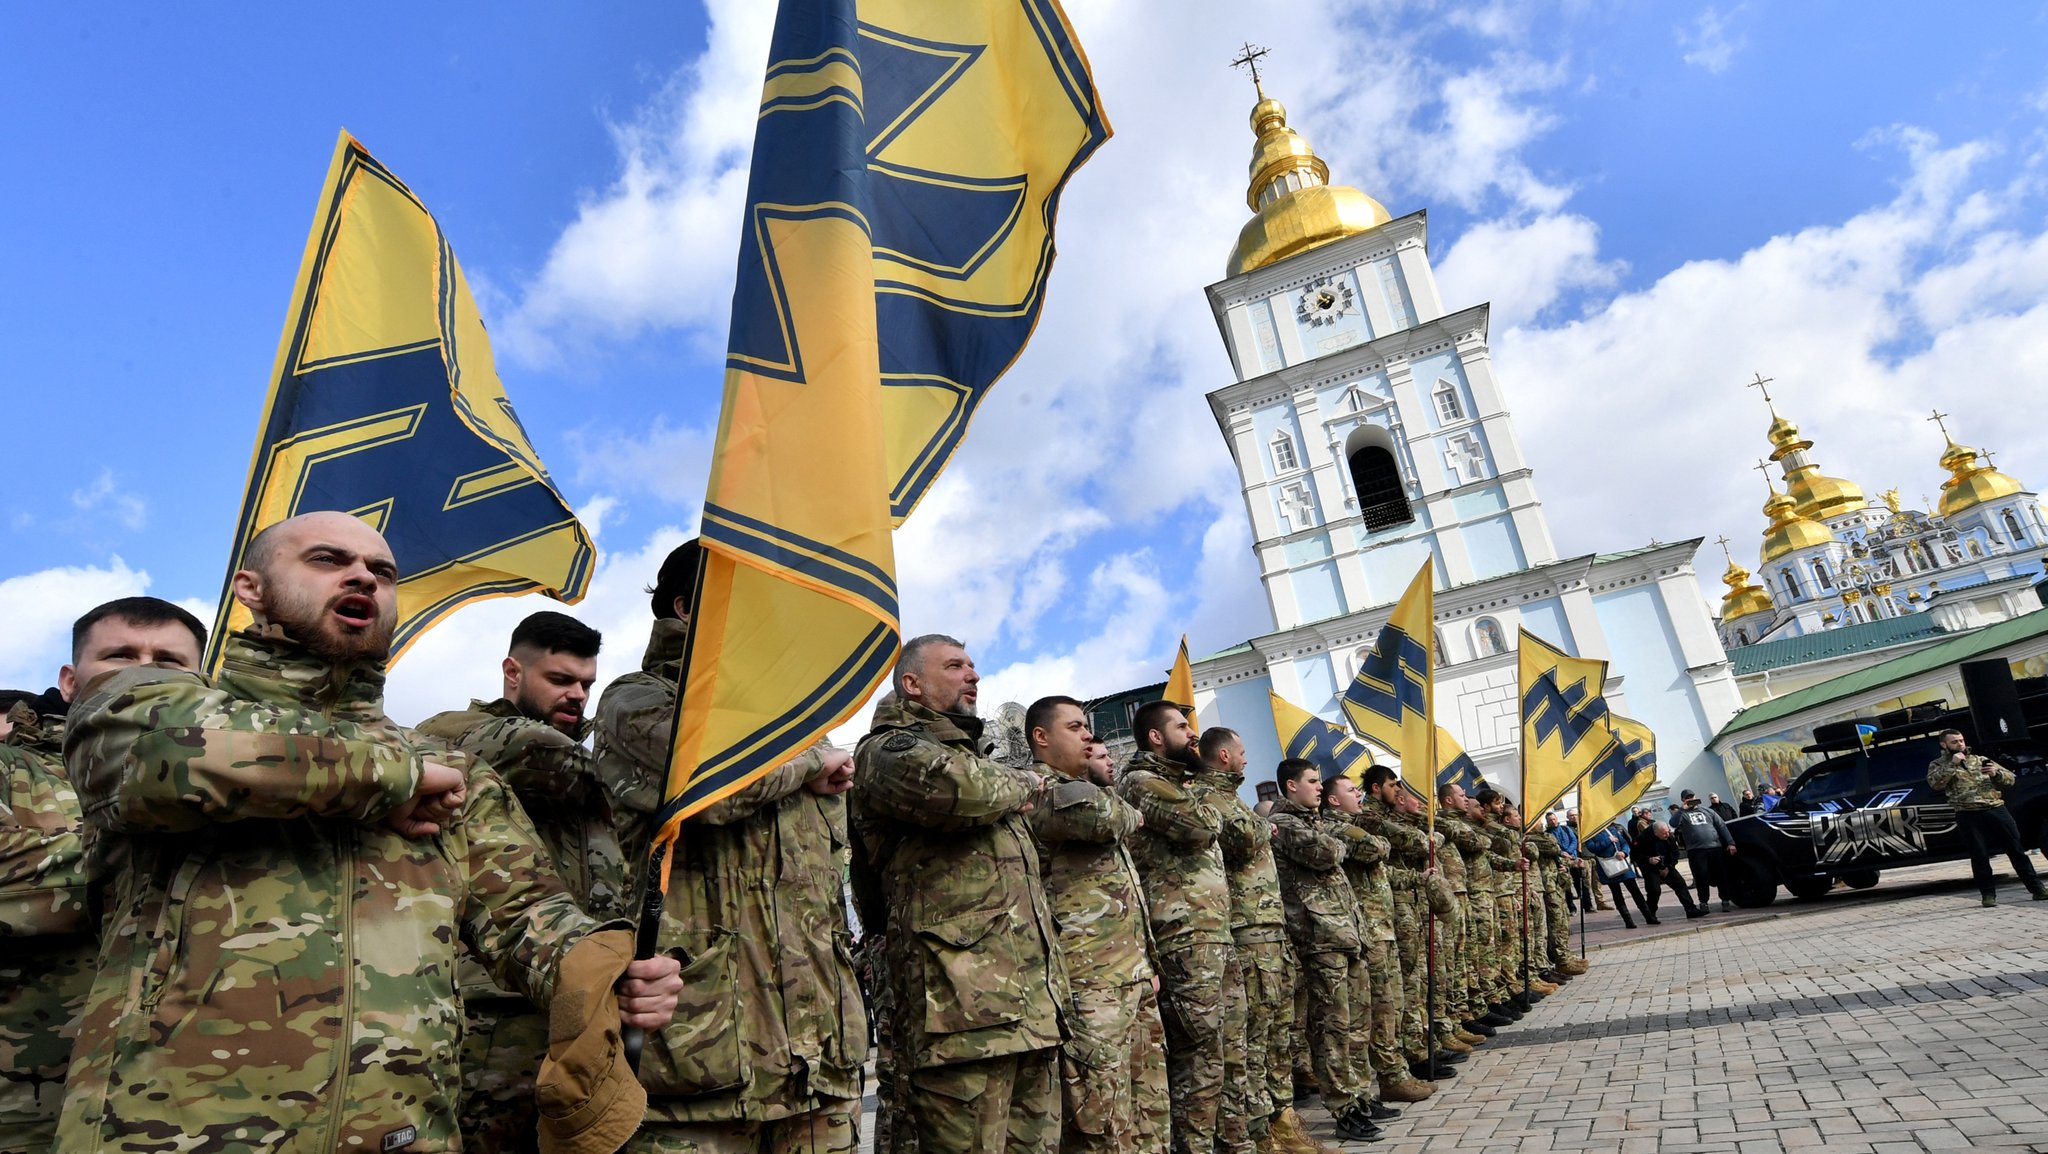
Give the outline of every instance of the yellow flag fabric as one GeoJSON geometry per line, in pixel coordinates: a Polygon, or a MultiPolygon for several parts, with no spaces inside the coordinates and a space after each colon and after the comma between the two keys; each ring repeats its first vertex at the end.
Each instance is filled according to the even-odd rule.
{"type": "Polygon", "coordinates": [[[1194,691],[1187,640],[1184,634],[1164,692],[1164,700],[1185,708],[1191,728],[1199,735],[1200,727],[1194,707],[1194,691]]]}
{"type": "MultiPolygon", "coordinates": [[[[1476,792],[1486,781],[1460,743],[1444,728],[1436,727],[1436,754],[1438,766],[1435,782],[1439,787],[1445,784],[1457,784],[1469,794],[1476,792]]],[[[1430,803],[1433,808],[1435,799],[1433,790],[1430,796],[1430,803]]]]}
{"type": "Polygon", "coordinates": [[[1343,727],[1325,720],[1269,691],[1270,706],[1283,757],[1304,759],[1316,764],[1324,781],[1342,775],[1361,785],[1365,770],[1374,763],[1370,748],[1352,737],[1343,727]]]}
{"type": "Polygon", "coordinates": [[[1396,606],[1342,700],[1342,709],[1350,723],[1364,737],[1399,754],[1403,779],[1409,787],[1429,799],[1433,814],[1436,769],[1441,759],[1431,751],[1437,729],[1433,719],[1433,560],[1425,560],[1396,606]]]}
{"type": "Polygon", "coordinates": [[[1584,777],[1597,771],[1609,777],[1625,776],[1627,756],[1610,726],[1610,713],[1603,694],[1607,662],[1569,656],[1523,629],[1519,641],[1519,690],[1521,703],[1522,815],[1531,828],[1541,823],[1541,816],[1584,777]]]}
{"type": "Polygon", "coordinates": [[[1044,296],[1058,196],[1069,176],[1108,135],[1084,59],[1060,8],[1050,0],[787,0],[779,7],[758,117],[730,331],[723,409],[702,524],[705,556],[662,813],[661,841],[672,840],[683,820],[782,763],[849,716],[879,682],[897,653],[899,624],[891,530],[937,478],[982,396],[1024,347],[1044,296]]]}
{"type": "Polygon", "coordinates": [[[589,536],[551,482],[503,391],[477,306],[445,235],[418,197],[345,131],[338,140],[299,271],[257,438],[206,664],[216,670],[227,634],[250,623],[250,613],[229,595],[229,584],[256,532],[302,512],[353,512],[384,534],[401,572],[393,662],[432,624],[471,600],[539,591],[571,604],[583,598],[595,555],[589,536]]]}
{"type": "Polygon", "coordinates": [[[1603,761],[1579,783],[1580,830],[1586,835],[1596,833],[1628,810],[1652,785],[1656,777],[1655,737],[1647,724],[1613,713],[1609,725],[1618,740],[1623,757],[1619,763],[1603,761]]]}

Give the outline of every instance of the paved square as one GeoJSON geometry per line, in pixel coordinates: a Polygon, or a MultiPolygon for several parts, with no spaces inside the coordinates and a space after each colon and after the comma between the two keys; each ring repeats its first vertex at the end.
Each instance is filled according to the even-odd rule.
{"type": "MultiPolygon", "coordinates": [[[[1655,938],[1596,936],[1592,969],[1480,1049],[1436,1095],[1388,1125],[1385,1141],[1353,1150],[1482,1152],[1604,1150],[1666,1154],[1897,1154],[1987,1148],[2048,1152],[2048,908],[2008,881],[1997,908],[1983,909],[1968,885],[1895,897],[1881,892],[1712,917],[1655,938]]],[[[1326,1115],[1315,1112],[1316,1131],[1328,1141],[1326,1115]]]]}

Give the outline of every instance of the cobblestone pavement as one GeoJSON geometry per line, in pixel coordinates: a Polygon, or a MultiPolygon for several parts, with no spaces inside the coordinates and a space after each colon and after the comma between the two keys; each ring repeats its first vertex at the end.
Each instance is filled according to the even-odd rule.
{"type": "MultiPolygon", "coordinates": [[[[1889,873],[1879,888],[1710,916],[1627,931],[1609,910],[1588,916],[1590,970],[1478,1050],[1430,1101],[1405,1108],[1378,1144],[1342,1144],[1349,1151],[1397,1152],[1617,1151],[1626,1154],[1903,1154],[1984,1148],[2048,1153],[2048,903],[2035,903],[2006,875],[1998,908],[1981,908],[1964,862],[1889,873]]],[[[1308,1105],[1301,1112],[1319,1138],[1335,1142],[1329,1115],[1308,1105]]]]}

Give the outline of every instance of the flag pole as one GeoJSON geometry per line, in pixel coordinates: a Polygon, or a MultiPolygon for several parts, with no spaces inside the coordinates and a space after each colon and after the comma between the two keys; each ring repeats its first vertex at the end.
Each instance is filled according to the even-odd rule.
{"type": "MultiPolygon", "coordinates": [[[[1426,872],[1423,887],[1423,904],[1427,918],[1426,958],[1425,1023],[1427,1068],[1433,1077],[1436,1072],[1438,1053],[1436,1027],[1437,945],[1437,918],[1429,898],[1428,874],[1426,872]]],[[[1427,867],[1430,873],[1437,869],[1436,821],[1437,792],[1431,791],[1425,798],[1426,820],[1427,867]]],[[[1430,727],[1428,743],[1431,778],[1435,776],[1437,749],[1436,733],[1432,715],[1429,719],[1430,727]]],[[[1433,705],[1433,690],[1426,689],[1425,705],[1433,705]]]]}
{"type": "MultiPolygon", "coordinates": [[[[640,884],[634,960],[650,959],[656,955],[666,894],[668,844],[660,837],[662,818],[660,806],[654,816],[655,828],[640,884]]],[[[708,567],[700,538],[689,604],[689,632],[679,666],[671,728],[671,760],[681,732],[684,701],[698,636],[696,625],[702,603],[704,578],[708,567]]],[[[637,1026],[622,1027],[621,1044],[629,1068],[637,1074],[645,1042],[645,1031],[637,1026]]],[[[663,766],[664,782],[670,777],[669,766],[663,766]]],[[[679,845],[683,834],[679,825],[675,840],[679,845]]]]}

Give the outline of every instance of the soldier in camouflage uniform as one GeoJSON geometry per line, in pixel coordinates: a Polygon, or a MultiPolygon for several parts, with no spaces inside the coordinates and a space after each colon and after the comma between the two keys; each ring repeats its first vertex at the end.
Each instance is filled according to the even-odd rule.
{"type": "MultiPolygon", "coordinates": [[[[93,982],[97,952],[80,804],[62,757],[64,717],[37,712],[48,697],[25,697],[9,706],[7,734],[0,742],[0,932],[0,1154],[41,1154],[52,1149],[67,1067],[76,1036],[78,1016],[93,982]]],[[[84,614],[74,625],[72,659],[60,672],[57,705],[70,700],[81,687],[114,670],[140,664],[195,670],[205,646],[205,629],[188,611],[154,597],[133,597],[106,603],[84,614]]]]}
{"type": "Polygon", "coordinates": [[[1212,1154],[1222,1126],[1226,990],[1240,979],[1230,927],[1230,897],[1219,837],[1221,817],[1191,784],[1201,765],[1187,717],[1172,703],[1157,701],[1140,706],[1132,721],[1139,748],[1118,775],[1117,790],[1145,819],[1130,847],[1144,886],[1161,978],[1161,1014],[1166,1036],[1174,1150],[1179,1154],[1212,1154]]]}
{"type": "Polygon", "coordinates": [[[1513,1017],[1503,1009],[1520,985],[1524,943],[1530,928],[1528,916],[1529,877],[1520,829],[1504,819],[1505,796],[1489,787],[1482,787],[1474,799],[1476,806],[1469,816],[1487,840],[1486,860],[1495,880],[1495,948],[1491,964],[1480,982],[1485,1012],[1474,1017],[1483,1024],[1496,1028],[1503,1023],[1488,1021],[1488,1015],[1501,1018],[1513,1017]]]}
{"type": "MultiPolygon", "coordinates": [[[[639,1073],[648,1096],[645,1120],[624,1149],[635,1154],[679,1154],[731,1150],[848,1154],[855,1149],[870,1029],[853,962],[841,877],[849,836],[844,795],[853,783],[851,757],[822,742],[688,819],[673,847],[656,950],[682,963],[683,991],[675,1021],[647,1039],[639,1073]]],[[[637,804],[659,797],[665,785],[698,550],[694,541],[676,550],[661,568],[649,608],[657,615],[641,670],[609,685],[596,712],[598,775],[613,797],[637,804]]],[[[654,814],[629,810],[617,838],[644,847],[654,814]]]]}
{"type": "MultiPolygon", "coordinates": [[[[1441,783],[1435,814],[1436,831],[1443,839],[1437,846],[1438,864],[1457,901],[1451,916],[1439,925],[1440,932],[1436,1021],[1432,1024],[1440,1066],[1447,1067],[1463,1061],[1471,1048],[1461,1037],[1470,1002],[1468,979],[1472,964],[1472,937],[1478,904],[1471,888],[1468,854],[1482,853],[1482,840],[1463,818],[1466,797],[1462,788],[1454,783],[1441,783]]],[[[1445,1071],[1439,1069],[1431,1076],[1440,1078],[1445,1071]]]]}
{"type": "MultiPolygon", "coordinates": [[[[543,839],[551,865],[586,912],[603,919],[629,916],[625,879],[608,797],[599,786],[583,741],[590,729],[584,713],[602,639],[599,633],[566,614],[544,610],[526,617],[515,629],[500,668],[504,696],[492,702],[472,701],[468,709],[438,713],[416,728],[484,762],[499,773],[543,839]]],[[[483,963],[465,951],[458,976],[465,1017],[460,1121],[466,1144],[478,1149],[528,1152],[537,1150],[538,1117],[533,1085],[548,1039],[548,1016],[525,999],[492,981],[483,963]]]]}
{"type": "MultiPolygon", "coordinates": [[[[1437,1079],[1455,1075],[1450,1064],[1431,1064],[1433,1026],[1428,1015],[1432,968],[1438,973],[1437,986],[1441,988],[1441,971],[1452,964],[1451,952],[1455,931],[1462,917],[1457,894],[1442,870],[1431,864],[1433,846],[1440,848],[1445,840],[1442,832],[1429,829],[1423,813],[1423,798],[1397,783],[1393,788],[1392,815],[1385,828],[1405,833],[1390,837],[1398,864],[1413,874],[1413,890],[1405,892],[1396,881],[1397,925],[1407,1000],[1401,1020],[1402,1052],[1418,1085],[1433,1091],[1437,1079]]],[[[1375,799],[1386,805],[1384,795],[1375,799]]]]}
{"type": "MultiPolygon", "coordinates": [[[[1272,1116],[1292,1101],[1293,972],[1286,962],[1285,912],[1270,842],[1272,825],[1244,803],[1237,791],[1244,781],[1246,762],[1242,741],[1234,731],[1219,726],[1203,732],[1199,745],[1203,767],[1194,780],[1194,791],[1217,811],[1231,907],[1230,921],[1242,982],[1230,996],[1233,1018],[1241,1012],[1244,1023],[1241,1045],[1226,1039],[1226,1099],[1240,1103],[1248,1137],[1262,1152],[1280,1148],[1270,1132],[1272,1116]]],[[[1239,1141],[1233,1131],[1227,1150],[1239,1141]]]]}
{"type": "Polygon", "coordinates": [[[1035,701],[1025,713],[1024,730],[1037,769],[1055,783],[1049,804],[1032,810],[1029,818],[1071,988],[1068,1038],[1061,1053],[1064,1118],[1060,1148],[1063,1154],[1165,1154],[1169,1130],[1164,1126],[1140,1127],[1140,1116],[1167,1111],[1165,1052],[1152,1044],[1159,1031],[1159,1013],[1148,918],[1137,868],[1124,844],[1142,821],[1137,811],[1111,791],[1113,774],[1088,756],[1094,743],[1082,702],[1056,695],[1035,701]]]}
{"type": "MultiPolygon", "coordinates": [[[[466,940],[523,994],[545,1004],[571,949],[629,950],[627,924],[605,927],[581,912],[548,867],[543,847],[494,771],[394,724],[382,712],[383,667],[396,621],[396,564],[381,536],[351,515],[318,512],[286,520],[254,537],[230,587],[256,621],[228,641],[216,686],[187,671],[148,667],[113,672],[85,691],[71,712],[65,755],[87,819],[110,860],[101,966],[83,1016],[57,1139],[63,1151],[153,1151],[177,1148],[222,1151],[456,1151],[461,1009],[455,983],[459,942],[466,940]]],[[[657,1029],[672,1014],[679,985],[673,960],[633,962],[619,988],[623,1024],[657,1029]]]]}
{"type": "Polygon", "coordinates": [[[1942,752],[1928,766],[1927,780],[1929,787],[1946,795],[1957,816],[1957,824],[1968,839],[1973,876],[1985,907],[1996,905],[1996,884],[1989,858],[1993,852],[2005,852],[2017,875],[2036,900],[2048,900],[2048,892],[2031,864],[2027,846],[2003,800],[2003,790],[2013,787],[2017,780],[2011,770],[1982,755],[1970,753],[1962,732],[1949,728],[1937,735],[1942,752]]]}
{"type": "Polygon", "coordinates": [[[1372,919],[1372,932],[1383,944],[1384,959],[1368,958],[1374,980],[1375,1014],[1386,1013],[1386,1021],[1373,1021],[1373,1065],[1379,1076],[1382,1100],[1411,1103],[1429,1098],[1435,1086],[1410,1076],[1404,1051],[1421,1048],[1422,989],[1416,960],[1422,951],[1419,935],[1427,910],[1422,898],[1422,875],[1427,864],[1428,839],[1423,829],[1404,820],[1398,805],[1405,792],[1397,772],[1374,764],[1364,774],[1364,800],[1352,820],[1389,846],[1385,863],[1368,874],[1368,891],[1361,900],[1372,919]],[[1403,1024],[1413,1017],[1413,1045],[1404,1045],[1403,1024]],[[1416,971],[1416,982],[1407,978],[1409,971],[1416,971]]]}
{"type": "Polygon", "coordinates": [[[1359,932],[1360,950],[1356,965],[1352,968],[1348,1044],[1352,1067],[1352,1083],[1359,1087],[1361,1107],[1375,1122],[1398,1115],[1398,1111],[1377,1103],[1379,1072],[1398,1068],[1391,1049],[1394,1019],[1397,978],[1390,980],[1387,970],[1394,957],[1390,887],[1383,895],[1377,891],[1388,885],[1384,865],[1391,848],[1387,840],[1369,831],[1357,817],[1363,810],[1357,783],[1348,776],[1337,776],[1324,783],[1323,804],[1324,825],[1346,841],[1346,856],[1343,866],[1354,893],[1353,913],[1359,932]],[[1381,897],[1385,906],[1385,918],[1378,917],[1381,897]]]}
{"type": "Polygon", "coordinates": [[[857,747],[853,813],[857,868],[872,876],[857,880],[856,890],[872,886],[886,903],[887,973],[899,1008],[892,1039],[904,1078],[884,1094],[904,1093],[903,1108],[923,1154],[976,1151],[1054,1151],[1059,1144],[1062,1118],[1057,1060],[1070,993],[1027,815],[1050,802],[1054,783],[1036,771],[1010,768],[982,756],[982,724],[973,713],[978,678],[964,646],[951,638],[927,634],[905,644],[895,672],[895,700],[877,707],[871,729],[857,747]]]}
{"type": "MultiPolygon", "coordinates": [[[[1455,1022],[1463,1029],[1473,1022],[1482,1023],[1489,1012],[1487,995],[1498,964],[1498,901],[1491,855],[1491,839],[1472,817],[1476,807],[1471,798],[1461,796],[1458,805],[1439,808],[1438,823],[1449,843],[1458,846],[1466,872],[1468,925],[1458,984],[1454,989],[1455,1022]]],[[[1455,1039],[1441,1044],[1455,1051],[1460,1048],[1455,1039]]]]}
{"type": "Polygon", "coordinates": [[[1352,1014],[1369,1012],[1366,1006],[1352,1006],[1361,947],[1356,897],[1343,865],[1352,840],[1340,831],[1351,828],[1325,816],[1321,806],[1324,785],[1317,767],[1304,759],[1283,759],[1275,774],[1282,793],[1272,810],[1272,847],[1280,877],[1288,930],[1301,965],[1295,1018],[1305,1024],[1313,1071],[1325,1108],[1337,1119],[1340,1138],[1372,1142],[1381,1130],[1371,1118],[1350,1051],[1352,1014]]]}

